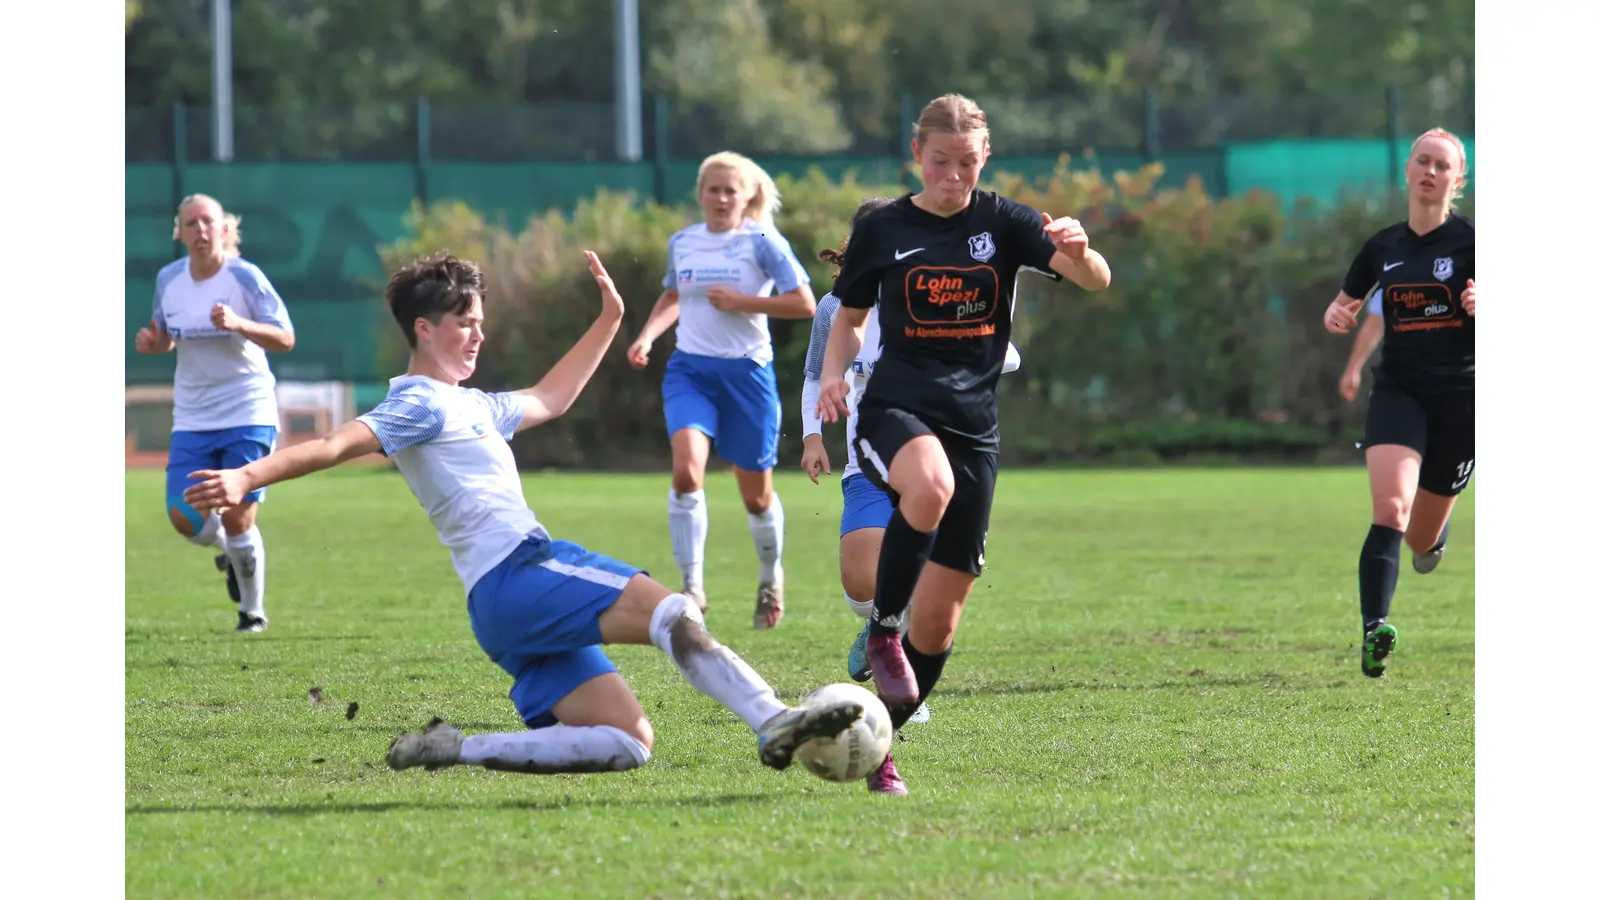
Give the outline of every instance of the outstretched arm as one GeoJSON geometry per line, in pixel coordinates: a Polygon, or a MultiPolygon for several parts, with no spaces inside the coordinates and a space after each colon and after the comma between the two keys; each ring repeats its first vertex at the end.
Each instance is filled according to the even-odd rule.
{"type": "Polygon", "coordinates": [[[241,468],[225,470],[203,470],[191,473],[189,477],[203,479],[185,491],[184,500],[199,511],[240,505],[246,494],[263,487],[329,468],[354,458],[380,452],[382,447],[374,431],[363,421],[355,420],[321,438],[301,443],[273,453],[241,468]]]}
{"type": "Polygon", "coordinates": [[[536,385],[519,392],[522,406],[522,417],[515,430],[520,431],[549,421],[566,413],[592,377],[608,349],[621,323],[624,307],[623,301],[598,256],[589,250],[584,254],[601,293],[602,307],[600,314],[585,334],[536,385]]]}

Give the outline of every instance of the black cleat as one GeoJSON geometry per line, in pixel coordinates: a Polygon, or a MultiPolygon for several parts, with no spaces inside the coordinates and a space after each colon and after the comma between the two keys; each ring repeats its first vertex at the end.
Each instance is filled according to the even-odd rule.
{"type": "Polygon", "coordinates": [[[219,572],[225,572],[227,577],[227,590],[230,600],[236,604],[241,603],[241,593],[237,576],[227,558],[226,554],[218,554],[214,560],[214,564],[219,572]]]}
{"type": "Polygon", "coordinates": [[[235,629],[236,633],[261,632],[267,630],[268,622],[266,617],[239,611],[238,616],[238,625],[235,629]]]}

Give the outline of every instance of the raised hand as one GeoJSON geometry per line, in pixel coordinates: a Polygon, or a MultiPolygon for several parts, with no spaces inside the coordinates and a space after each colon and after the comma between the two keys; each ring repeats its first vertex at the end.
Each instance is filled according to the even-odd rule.
{"type": "Polygon", "coordinates": [[[1048,213],[1041,213],[1045,224],[1044,232],[1059,252],[1071,259],[1083,259],[1089,247],[1089,239],[1080,222],[1072,218],[1053,219],[1048,213]]]}
{"type": "Polygon", "coordinates": [[[613,280],[603,265],[598,255],[585,249],[584,254],[592,274],[596,281],[601,293],[602,303],[602,315],[620,319],[625,309],[624,302],[616,288],[613,280]]]}

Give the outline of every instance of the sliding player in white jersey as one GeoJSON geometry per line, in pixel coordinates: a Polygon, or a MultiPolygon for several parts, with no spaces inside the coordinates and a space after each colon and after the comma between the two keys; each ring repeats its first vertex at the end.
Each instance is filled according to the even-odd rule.
{"type": "Polygon", "coordinates": [[[784,528],[782,505],[771,484],[781,427],[781,402],[773,369],[768,317],[809,318],[817,308],[807,273],[772,222],[781,201],[770,176],[752,161],[736,153],[718,153],[702,161],[696,191],[706,219],[673,235],[668,246],[663,292],[626,356],[636,369],[646,367],[653,341],[676,322],[676,348],[668,361],[661,391],[674,464],[667,514],[673,552],[682,574],[684,591],[706,609],[703,570],[708,521],[703,483],[713,442],[718,455],[733,466],[761,567],[753,622],[756,629],[776,628],[783,614],[782,540],[784,528]]]}
{"type": "Polygon", "coordinates": [[[136,334],[135,349],[143,354],[177,353],[174,387],[174,417],[166,476],[166,505],[171,523],[179,533],[200,546],[221,551],[215,565],[227,574],[229,597],[239,604],[236,632],[261,632],[268,626],[264,605],[265,552],[256,517],[265,490],[253,491],[225,510],[204,515],[182,500],[188,473],[196,470],[240,466],[265,456],[275,446],[279,419],[274,377],[265,354],[292,350],[295,334],[283,301],[260,269],[238,256],[238,220],[207,195],[185,197],[177,209],[174,236],[186,246],[188,255],[163,267],[157,277],[151,323],[136,334]]]}
{"type": "MultiPolygon", "coordinates": [[[[844,502],[840,525],[840,576],[849,606],[865,623],[849,653],[847,667],[851,677],[861,683],[872,676],[864,654],[875,594],[878,556],[884,530],[894,510],[888,496],[862,475],[855,449],[856,420],[853,414],[882,348],[875,309],[869,311],[860,351],[844,376],[852,388],[847,400],[852,415],[847,418],[847,463],[840,483],[844,502]]],[[[811,330],[802,393],[803,448],[802,467],[815,484],[820,473],[832,473],[821,432],[821,423],[816,411],[824,356],[831,327],[841,302],[831,292],[820,299],[811,330]]],[[[893,199],[880,197],[864,200],[852,217],[852,225],[876,209],[892,204],[893,199]]],[[[848,238],[838,250],[826,249],[819,254],[820,260],[840,268],[848,248],[848,238]]],[[[1003,370],[1006,374],[1020,368],[1021,358],[1015,346],[1009,344],[1003,370]]],[[[925,704],[918,708],[909,722],[928,722],[929,714],[925,704]]]]}
{"type": "Polygon", "coordinates": [[[654,644],[693,687],[731,710],[757,733],[759,757],[769,767],[785,769],[801,742],[839,734],[863,714],[861,703],[809,703],[789,708],[747,664],[707,633],[701,611],[690,597],[662,586],[639,569],[552,536],[528,507],[508,442],[513,434],[565,414],[600,364],[622,320],[623,302],[597,256],[585,253],[603,299],[599,318],[537,385],[521,391],[490,394],[460,386],[474,372],[483,336],[484,279],[477,265],[442,253],[410,263],[391,276],[385,297],[412,350],[407,373],[391,380],[389,394],[376,408],[321,439],[300,444],[238,468],[193,473],[201,482],[186,492],[186,501],[201,509],[233,506],[250,491],[379,451],[391,457],[449,549],[466,594],[472,629],[484,652],[514,679],[510,696],[529,731],[468,736],[436,719],[423,732],[402,734],[390,746],[386,761],[395,769],[465,765],[537,774],[624,771],[649,761],[654,732],[637,699],[600,646],[607,643],[654,644]]]}

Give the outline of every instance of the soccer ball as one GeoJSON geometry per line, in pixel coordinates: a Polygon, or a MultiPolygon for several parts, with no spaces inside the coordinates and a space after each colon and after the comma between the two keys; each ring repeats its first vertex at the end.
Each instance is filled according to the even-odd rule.
{"type": "Polygon", "coordinates": [[[808,701],[834,702],[847,701],[861,703],[863,715],[846,730],[832,738],[815,738],[800,745],[794,755],[809,772],[823,779],[834,782],[848,782],[864,778],[881,766],[891,747],[893,731],[889,712],[875,694],[855,684],[836,683],[821,688],[809,697],[808,701]]]}

